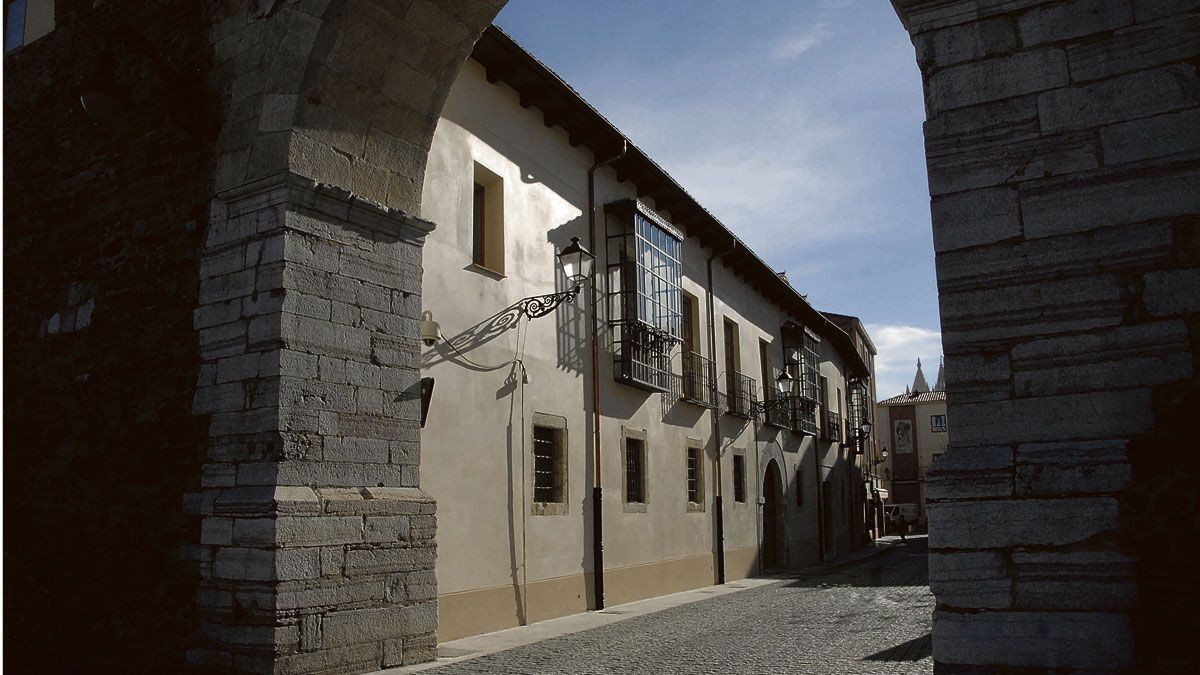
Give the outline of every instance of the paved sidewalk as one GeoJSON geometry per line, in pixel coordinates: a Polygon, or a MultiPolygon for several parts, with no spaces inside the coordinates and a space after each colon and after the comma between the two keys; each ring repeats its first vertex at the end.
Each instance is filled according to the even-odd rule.
{"type": "MultiPolygon", "coordinates": [[[[729,609],[749,610],[752,617],[765,601],[780,605],[779,611],[792,610],[796,588],[810,593],[815,589],[824,591],[840,585],[867,586],[880,583],[886,576],[880,569],[897,544],[889,537],[836,560],[777,575],[744,580],[635,602],[492,633],[450,641],[439,646],[438,661],[379,671],[379,675],[399,675],[437,668],[466,673],[574,673],[582,668],[595,673],[607,673],[614,670],[597,663],[579,664],[564,663],[558,657],[561,649],[571,651],[616,639],[604,636],[622,622],[646,623],[652,633],[656,627],[674,621],[674,626],[666,631],[667,639],[688,639],[688,631],[680,632],[681,627],[713,625],[712,617],[726,615],[729,609]],[[535,665],[525,656],[515,656],[530,650],[536,651],[535,665]],[[731,598],[741,593],[764,597],[731,598]],[[497,655],[508,650],[517,650],[508,655],[497,655]],[[599,628],[595,633],[581,634],[599,628]]],[[[787,634],[779,632],[796,621],[768,625],[766,633],[774,635],[772,648],[787,644],[787,634]]],[[[904,585],[925,585],[923,556],[918,577],[906,572],[904,585]]],[[[637,663],[638,669],[653,673],[666,669],[665,664],[637,663]]],[[[708,670],[708,663],[695,673],[721,673],[724,669],[708,670]]],[[[870,673],[897,673],[908,670],[882,670],[875,667],[870,673]]],[[[648,633],[644,628],[629,628],[621,633],[648,633]]],[[[731,664],[730,668],[746,668],[751,664],[731,664]]],[[[646,634],[640,641],[653,640],[653,635],[646,634]]],[[[818,674],[838,670],[808,670],[818,674]]],[[[824,649],[819,640],[814,649],[824,649]]],[[[646,655],[649,662],[658,657],[646,655]]]]}

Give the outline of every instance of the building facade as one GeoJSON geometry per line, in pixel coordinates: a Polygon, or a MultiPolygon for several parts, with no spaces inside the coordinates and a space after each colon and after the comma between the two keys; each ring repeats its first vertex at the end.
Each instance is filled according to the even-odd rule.
{"type": "Polygon", "coordinates": [[[917,508],[917,522],[909,524],[922,529],[927,523],[926,492],[926,475],[933,463],[949,449],[950,443],[944,382],[944,369],[940,364],[935,386],[929,389],[919,359],[913,385],[903,394],[880,401],[876,408],[877,423],[883,431],[890,448],[885,464],[884,476],[887,480],[891,504],[914,504],[917,508]]]}
{"type": "MultiPolygon", "coordinates": [[[[425,243],[423,308],[444,336],[421,354],[422,375],[435,382],[423,438],[422,486],[439,502],[439,638],[449,639],[762,573],[832,557],[862,544],[865,495],[850,418],[862,418],[872,385],[866,333],[859,326],[858,342],[814,309],[722,226],[684,228],[668,205],[689,197],[649,160],[596,170],[589,193],[589,168],[607,158],[573,145],[568,134],[543,122],[554,106],[522,103],[534,90],[555,86],[559,79],[498,30],[488,28],[450,90],[430,151],[422,217],[440,224],[425,243]],[[574,237],[596,251],[595,273],[577,296],[541,317],[522,301],[570,289],[555,257],[574,237]],[[783,371],[796,380],[795,396],[778,394],[776,381],[783,371]],[[591,353],[592,301],[596,303],[597,353],[591,353]],[[602,599],[597,590],[597,549],[602,551],[602,599]],[[589,197],[595,201],[594,230],[589,231],[589,197]],[[737,247],[741,257],[722,256],[737,247]]],[[[558,115],[591,112],[574,94],[558,104],[558,115]]],[[[630,143],[624,157],[642,156],[630,143]]]]}
{"type": "MultiPolygon", "coordinates": [[[[186,662],[240,672],[363,672],[434,656],[434,501],[419,486],[421,263],[428,222],[419,220],[428,155],[446,96],[503,0],[445,3],[411,0],[167,3],[30,0],[5,6],[25,13],[23,31],[5,31],[5,573],[7,665],[26,670],[175,672],[186,662]],[[334,301],[399,317],[365,324],[331,307],[334,301]],[[382,375],[349,382],[338,361],[382,375]],[[377,442],[401,435],[384,463],[377,442]]],[[[1191,672],[1199,586],[1177,544],[1200,533],[1179,511],[1200,481],[1190,422],[1200,396],[1195,368],[1197,299],[1197,83],[1194,3],[1169,0],[1054,1],[892,0],[913,42],[927,97],[926,143],[949,403],[957,443],[930,473],[930,582],[937,599],[933,633],[934,660],[945,673],[1004,668],[1191,672]]],[[[549,108],[542,121],[607,159],[622,148],[591,115],[557,105],[558,91],[526,93],[549,108]]],[[[653,193],[636,153],[609,166],[653,193]]],[[[711,216],[683,199],[672,206],[689,227],[704,230],[711,216]]]]}

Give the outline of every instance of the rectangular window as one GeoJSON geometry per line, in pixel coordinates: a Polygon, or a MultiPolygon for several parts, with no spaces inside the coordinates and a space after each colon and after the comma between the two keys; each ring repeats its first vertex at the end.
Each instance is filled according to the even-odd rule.
{"type": "Polygon", "coordinates": [[[503,276],[505,268],[505,259],[503,181],[499,175],[476,163],[474,169],[474,179],[472,197],[472,261],[474,265],[503,276]]]}
{"type": "Polygon", "coordinates": [[[485,212],[486,188],[479,183],[474,183],[473,202],[473,262],[478,265],[485,265],[485,248],[486,234],[485,230],[486,222],[485,212]]]}
{"type": "Polygon", "coordinates": [[[947,429],[946,415],[931,415],[930,419],[931,421],[931,431],[936,432],[945,432],[947,429]]]}
{"type": "Polygon", "coordinates": [[[760,364],[760,372],[763,394],[763,400],[767,405],[765,412],[765,421],[770,424],[781,427],[789,426],[787,407],[782,405],[772,405],[780,396],[777,386],[776,377],[771,356],[771,343],[760,338],[759,342],[760,364]]]}
{"type": "Polygon", "coordinates": [[[715,368],[712,360],[700,354],[699,308],[697,299],[684,291],[681,295],[682,331],[682,350],[681,355],[682,367],[681,380],[682,384],[681,399],[707,407],[715,407],[716,403],[713,399],[712,385],[715,374],[715,368]]]}
{"type": "Polygon", "coordinates": [[[533,426],[534,489],[534,501],[541,503],[564,503],[563,438],[562,430],[543,426],[533,426]]]}
{"type": "Polygon", "coordinates": [[[803,478],[803,471],[799,468],[797,468],[796,473],[795,486],[796,502],[796,506],[799,507],[803,506],[804,485],[803,478]]]}
{"type": "Polygon", "coordinates": [[[726,399],[726,410],[731,414],[749,418],[751,414],[752,405],[757,399],[754,380],[740,372],[740,333],[738,325],[731,319],[725,318],[723,323],[724,333],[724,340],[726,399]]]}
{"type": "Polygon", "coordinates": [[[701,504],[703,497],[702,468],[701,458],[702,454],[701,448],[689,447],[686,452],[686,481],[687,499],[690,504],[701,504]]]}
{"type": "Polygon", "coordinates": [[[645,503],[645,443],[642,439],[626,438],[625,443],[626,448],[625,485],[625,502],[630,503],[645,503]]]}
{"type": "Polygon", "coordinates": [[[4,45],[5,53],[11,52],[53,31],[55,24],[55,4],[53,0],[5,0],[4,20],[5,40],[4,45]]]}
{"type": "Polygon", "coordinates": [[[744,455],[735,455],[733,457],[733,482],[734,498],[735,502],[742,503],[746,503],[745,464],[745,459],[744,455]]]}
{"type": "Polygon", "coordinates": [[[669,391],[671,375],[670,353],[674,345],[683,339],[681,234],[639,202],[625,201],[610,205],[607,210],[612,215],[608,246],[610,321],[613,336],[615,375],[617,380],[659,391],[669,391]]]}

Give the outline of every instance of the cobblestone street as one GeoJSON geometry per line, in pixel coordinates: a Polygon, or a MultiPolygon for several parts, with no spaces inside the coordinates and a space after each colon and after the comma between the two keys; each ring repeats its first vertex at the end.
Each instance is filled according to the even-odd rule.
{"type": "Polygon", "coordinates": [[[545,674],[621,673],[932,673],[930,629],[933,600],[927,585],[926,538],[914,537],[888,554],[843,569],[813,569],[771,585],[677,607],[436,669],[438,675],[514,673],[545,674]]]}

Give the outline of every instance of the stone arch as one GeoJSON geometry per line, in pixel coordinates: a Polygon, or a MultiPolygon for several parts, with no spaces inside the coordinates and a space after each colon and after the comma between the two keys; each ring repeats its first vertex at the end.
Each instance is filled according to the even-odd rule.
{"type": "MultiPolygon", "coordinates": [[[[1154,491],[1171,471],[1131,463],[1126,449],[1180,432],[1166,423],[1195,401],[1194,336],[1184,325],[1197,311],[1195,258],[1171,253],[1194,245],[1196,143],[1177,150],[1144,139],[1195,138],[1194,116],[1200,96],[1192,47],[1170,27],[1194,16],[1191,3],[1143,2],[1056,3],[1045,0],[892,0],[914,42],[927,96],[926,138],[951,419],[959,439],[931,480],[931,547],[946,550],[945,569],[1019,548],[1047,513],[1090,530],[1097,560],[1124,554],[1118,534],[1142,549],[1154,546],[1119,509],[1133,465],[1133,487],[1154,491]],[[1160,371],[1131,373],[1117,390],[1088,384],[1097,365],[1145,348],[1170,363],[1160,371]],[[1138,55],[1135,42],[1113,32],[1136,30],[1181,49],[1138,55]],[[1032,363],[1063,356],[1063,382],[1041,379],[1032,363]],[[1077,487],[1046,475],[1102,474],[1118,477],[1077,487]],[[1109,236],[1121,225],[1137,225],[1141,238],[1109,236]],[[1058,340],[1044,355],[1030,340],[1035,337],[1058,340]],[[1046,445],[1082,439],[1094,445],[1084,449],[1046,445]],[[976,523],[989,518],[1002,522],[984,535],[976,523]],[[1089,331],[1090,347],[1072,342],[1077,333],[1089,331]],[[1027,491],[1028,500],[1013,499],[1013,484],[1027,491]]],[[[426,0],[259,0],[212,27],[218,71],[225,74],[224,121],[217,147],[216,190],[239,204],[211,214],[209,253],[229,250],[229,232],[260,233],[273,215],[240,220],[272,180],[282,187],[274,199],[285,219],[293,206],[324,214],[323,232],[359,227],[419,241],[421,225],[402,215],[419,211],[426,154],[441,105],[473,42],[504,4],[503,0],[449,3],[426,0]]],[[[935,658],[944,663],[1082,668],[1132,664],[1134,636],[1128,621],[1137,587],[1157,590],[1160,605],[1181,592],[1196,593],[1194,580],[1174,587],[1150,550],[1135,578],[1127,565],[1082,608],[1049,592],[1017,593],[1025,580],[999,557],[969,594],[952,583],[936,587],[935,658]],[[1075,641],[1055,654],[1036,653],[999,638],[989,653],[972,652],[972,635],[1055,630],[1067,610],[1073,619],[1093,621],[1089,642],[1075,641]]],[[[289,414],[274,429],[283,457],[306,451],[289,414]]],[[[259,326],[262,335],[285,342],[297,333],[281,316],[277,325],[259,326]]],[[[1138,657],[1149,663],[1187,640],[1168,639],[1138,657]]],[[[1145,521],[1171,520],[1165,500],[1145,521]]],[[[1054,575],[1075,575],[1069,563],[1052,561],[1054,575]]],[[[218,301],[201,290],[201,308],[218,301]]],[[[265,501],[268,511],[280,505],[277,493],[265,501]]],[[[1073,543],[1066,533],[1045,545],[1073,543]]],[[[1200,475],[1193,461],[1185,475],[1200,475]]]]}
{"type": "Polygon", "coordinates": [[[503,5],[505,0],[445,3],[422,0],[355,0],[350,2],[261,0],[213,26],[219,67],[234,75],[224,93],[224,120],[218,142],[217,193],[286,172],[339,188],[371,202],[412,213],[419,211],[426,155],[440,111],[455,77],[477,39],[503,5]]]}

